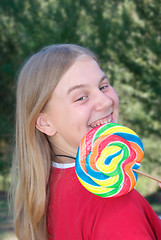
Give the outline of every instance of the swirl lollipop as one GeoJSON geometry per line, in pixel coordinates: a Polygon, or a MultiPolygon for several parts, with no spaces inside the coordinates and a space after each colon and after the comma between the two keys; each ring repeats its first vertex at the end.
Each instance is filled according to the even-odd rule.
{"type": "Polygon", "coordinates": [[[141,141],[134,131],[126,127],[113,123],[109,123],[111,124],[102,125],[91,130],[85,135],[81,142],[77,153],[75,169],[77,176],[79,180],[86,189],[95,194],[102,197],[117,197],[126,194],[133,189],[136,183],[137,179],[137,174],[132,170],[138,169],[143,158],[144,152],[143,145],[141,141]]]}

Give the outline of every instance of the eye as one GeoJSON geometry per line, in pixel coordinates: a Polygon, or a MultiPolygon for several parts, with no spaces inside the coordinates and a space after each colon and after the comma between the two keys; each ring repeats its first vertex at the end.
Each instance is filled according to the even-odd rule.
{"type": "Polygon", "coordinates": [[[77,102],[78,101],[82,101],[88,98],[85,96],[83,96],[79,98],[75,101],[77,102]]]}
{"type": "Polygon", "coordinates": [[[100,87],[100,91],[102,91],[109,87],[109,84],[105,84],[100,87]]]}

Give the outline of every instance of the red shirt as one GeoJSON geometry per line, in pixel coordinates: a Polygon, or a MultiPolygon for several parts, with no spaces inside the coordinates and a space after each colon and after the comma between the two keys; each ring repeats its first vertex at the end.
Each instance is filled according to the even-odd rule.
{"type": "Polygon", "coordinates": [[[115,198],[102,198],[89,192],[81,185],[76,176],[74,167],[63,169],[53,168],[51,175],[49,189],[50,189],[49,198],[49,205],[47,221],[48,234],[50,235],[49,240],[121,240],[161,240],[161,221],[144,198],[135,190],[133,190],[126,195],[115,198]]]}

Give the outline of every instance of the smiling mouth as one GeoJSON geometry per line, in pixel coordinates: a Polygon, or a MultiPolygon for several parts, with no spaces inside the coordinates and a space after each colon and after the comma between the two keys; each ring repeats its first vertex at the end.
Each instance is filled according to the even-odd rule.
{"type": "Polygon", "coordinates": [[[113,120],[112,113],[106,117],[100,119],[95,121],[96,122],[91,123],[90,126],[91,128],[95,128],[96,127],[104,124],[111,123],[113,120]]]}

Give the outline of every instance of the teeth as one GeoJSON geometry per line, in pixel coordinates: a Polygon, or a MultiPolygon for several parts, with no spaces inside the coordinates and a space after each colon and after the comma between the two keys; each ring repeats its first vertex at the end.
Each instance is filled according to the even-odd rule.
{"type": "Polygon", "coordinates": [[[110,123],[112,119],[110,116],[110,120],[109,118],[107,122],[110,123]]]}
{"type": "Polygon", "coordinates": [[[110,118],[108,120],[106,119],[98,121],[97,123],[93,125],[92,123],[91,127],[94,128],[101,125],[106,124],[111,122],[112,118],[112,116],[110,116],[110,118]]]}

